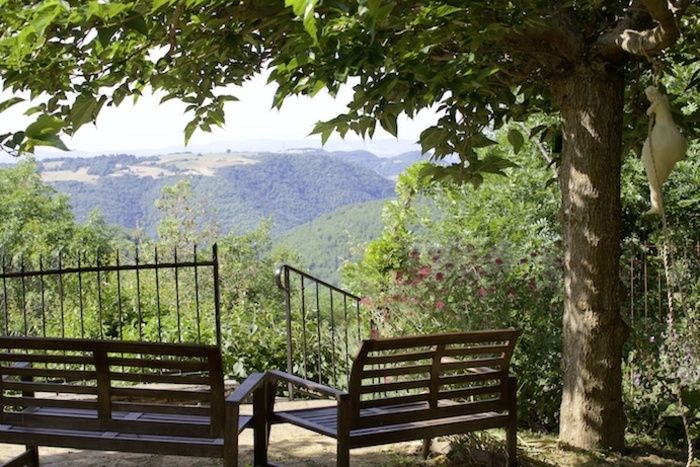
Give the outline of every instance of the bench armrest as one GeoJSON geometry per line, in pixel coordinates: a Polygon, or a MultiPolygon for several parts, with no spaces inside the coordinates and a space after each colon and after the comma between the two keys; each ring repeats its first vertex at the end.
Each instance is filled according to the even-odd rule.
{"type": "Polygon", "coordinates": [[[262,373],[253,373],[242,383],[236,388],[234,392],[227,397],[225,401],[228,404],[240,404],[266,381],[266,375],[262,373]]]}
{"type": "Polygon", "coordinates": [[[346,392],[318,383],[278,370],[272,370],[267,373],[274,383],[275,382],[281,380],[292,384],[298,387],[311,391],[317,392],[324,395],[339,399],[347,394],[346,392]]]}

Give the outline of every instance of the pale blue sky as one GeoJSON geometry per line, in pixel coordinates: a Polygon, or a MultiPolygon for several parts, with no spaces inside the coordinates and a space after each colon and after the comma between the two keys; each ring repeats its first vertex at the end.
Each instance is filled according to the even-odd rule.
{"type": "MultiPolygon", "coordinates": [[[[316,121],[332,118],[343,110],[351,95],[351,90],[347,87],[334,99],[326,93],[320,93],[314,98],[301,97],[288,99],[280,111],[270,109],[275,87],[265,84],[266,76],[259,76],[240,88],[231,90],[241,101],[228,104],[226,108],[226,127],[209,133],[196,132],[191,141],[189,149],[197,151],[230,147],[235,150],[280,149],[303,146],[320,147],[320,136],[307,137],[316,121]]],[[[69,148],[79,154],[130,152],[144,154],[178,150],[183,146],[183,130],[189,119],[184,112],[184,104],[174,101],[159,105],[160,96],[146,95],[135,105],[127,99],[119,108],[104,108],[95,125],[84,125],[74,137],[64,140],[69,148]]],[[[358,137],[349,133],[344,141],[334,134],[327,145],[329,149],[357,149],[362,148],[386,155],[412,149],[421,131],[435,121],[435,115],[430,112],[423,112],[412,121],[405,118],[399,120],[399,141],[378,128],[373,142],[364,142],[358,137]]],[[[22,114],[28,106],[18,105],[0,115],[0,133],[22,129],[34,119],[22,114]]],[[[9,93],[2,93],[2,101],[8,97],[9,93]]]]}

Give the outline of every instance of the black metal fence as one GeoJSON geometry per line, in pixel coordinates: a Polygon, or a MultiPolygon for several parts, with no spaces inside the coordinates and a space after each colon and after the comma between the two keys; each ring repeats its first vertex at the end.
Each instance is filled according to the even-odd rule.
{"type": "Polygon", "coordinates": [[[146,250],[137,246],[130,252],[97,252],[90,254],[84,252],[74,255],[54,254],[50,258],[40,257],[31,260],[20,258],[11,259],[2,254],[0,276],[0,307],[2,311],[0,329],[4,335],[34,335],[55,337],[110,338],[144,341],[214,343],[221,346],[220,297],[218,249],[216,244],[212,246],[210,258],[202,259],[195,245],[187,253],[174,248],[164,253],[156,247],[146,250]]]}
{"type": "MultiPolygon", "coordinates": [[[[353,358],[361,340],[368,337],[371,332],[370,320],[365,318],[360,302],[362,298],[289,265],[282,265],[276,272],[275,277],[279,288],[284,292],[287,324],[287,371],[318,382],[330,384],[336,387],[346,387],[353,358]]],[[[288,394],[293,397],[291,386],[288,394]]]]}

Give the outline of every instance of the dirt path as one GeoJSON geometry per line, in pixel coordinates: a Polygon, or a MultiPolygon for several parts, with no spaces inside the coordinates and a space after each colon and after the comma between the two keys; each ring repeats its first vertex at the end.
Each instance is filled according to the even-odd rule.
{"type": "MultiPolygon", "coordinates": [[[[49,448],[40,448],[40,458],[42,466],[51,467],[154,467],[158,466],[179,467],[205,467],[220,466],[222,461],[213,459],[94,451],[82,451],[71,449],[49,448]]],[[[288,467],[315,467],[335,465],[335,443],[332,439],[289,425],[275,425],[272,429],[269,453],[270,461],[288,467]]],[[[399,459],[404,455],[417,453],[421,445],[420,441],[376,447],[357,449],[351,452],[352,465],[365,467],[372,466],[390,466],[400,464],[399,459]]],[[[240,452],[240,465],[252,465],[252,453],[253,447],[252,430],[245,430],[239,438],[240,452]]],[[[0,444],[0,463],[9,460],[23,450],[21,446],[0,444]]],[[[300,408],[311,405],[318,406],[327,402],[277,402],[278,407],[300,408]]],[[[245,407],[242,413],[249,413],[249,407],[245,407]]]]}

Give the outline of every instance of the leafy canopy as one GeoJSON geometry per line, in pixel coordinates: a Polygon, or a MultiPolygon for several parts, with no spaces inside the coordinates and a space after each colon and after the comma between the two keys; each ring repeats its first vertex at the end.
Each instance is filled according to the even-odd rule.
{"type": "MultiPolygon", "coordinates": [[[[164,92],[163,100],[178,99],[186,103],[193,118],[184,130],[186,141],[198,127],[206,131],[224,122],[224,103],[236,99],[222,90],[229,85],[239,85],[268,66],[278,88],[273,105],[279,107],[288,95],[313,95],[324,88],[335,94],[343,83],[353,84],[354,94],[345,113],[314,127],[324,142],[334,131],[344,136],[349,130],[371,138],[378,124],[396,136],[398,115],[412,116],[422,109],[433,108],[441,115],[437,124],[425,129],[419,138],[423,149],[438,159],[457,153],[461,161],[451,166],[430,168],[433,177],[480,184],[483,173],[499,173],[514,164],[496,153],[480,160],[476,149],[495,143],[488,135],[509,120],[524,121],[529,115],[555,112],[548,86],[553,80],[570,75],[577,67],[594,65],[600,69],[627,69],[647,79],[630,78],[634,97],[648,81],[648,67],[641,55],[653,56],[683,34],[666,61],[686,64],[694,61],[698,42],[698,18],[691,5],[685,15],[666,11],[666,2],[647,0],[628,9],[628,1],[601,2],[597,0],[555,2],[539,0],[408,1],[358,0],[254,0],[250,1],[212,0],[0,0],[0,80],[16,95],[0,104],[0,112],[28,97],[35,105],[26,112],[38,118],[24,130],[0,134],[0,142],[9,152],[30,151],[39,144],[64,148],[59,135],[75,133],[82,125],[94,121],[104,106],[118,106],[127,96],[136,99],[147,89],[164,92]],[[633,47],[622,40],[628,28],[659,33],[633,47]]],[[[528,136],[550,137],[554,129],[539,125],[526,136],[514,128],[507,139],[517,151],[528,136]]],[[[631,100],[628,116],[643,115],[644,101],[631,100]]],[[[700,78],[696,72],[685,83],[693,88],[700,78]]],[[[687,2],[670,2],[684,10],[687,2]]],[[[630,128],[644,128],[631,119],[630,128]]]]}

